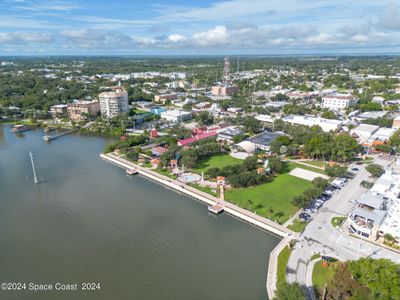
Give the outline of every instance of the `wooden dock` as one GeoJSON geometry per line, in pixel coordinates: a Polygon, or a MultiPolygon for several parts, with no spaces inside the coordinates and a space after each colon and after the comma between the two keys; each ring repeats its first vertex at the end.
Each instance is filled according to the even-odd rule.
{"type": "Polygon", "coordinates": [[[47,134],[41,138],[43,139],[43,140],[48,142],[54,140],[58,138],[72,133],[78,131],[78,129],[74,129],[55,135],[52,136],[47,134]]]}

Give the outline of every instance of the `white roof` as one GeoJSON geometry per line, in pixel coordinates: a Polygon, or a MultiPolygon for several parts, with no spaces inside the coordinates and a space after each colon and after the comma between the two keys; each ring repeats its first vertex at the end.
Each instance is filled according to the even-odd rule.
{"type": "Polygon", "coordinates": [[[248,141],[243,141],[235,145],[241,148],[247,152],[248,153],[254,153],[256,149],[255,143],[254,145],[252,142],[248,141]]]}
{"type": "Polygon", "coordinates": [[[353,130],[356,134],[357,132],[370,133],[371,135],[379,129],[379,126],[367,124],[359,124],[357,127],[352,130],[352,132],[353,130]]]}

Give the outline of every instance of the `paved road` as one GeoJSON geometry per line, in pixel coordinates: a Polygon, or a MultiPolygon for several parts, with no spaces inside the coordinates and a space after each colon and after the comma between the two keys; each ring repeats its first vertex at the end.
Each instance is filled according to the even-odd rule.
{"type": "MultiPolygon", "coordinates": [[[[361,166],[357,175],[343,188],[335,193],[331,200],[326,202],[303,232],[290,257],[287,268],[287,278],[288,282],[296,282],[309,288],[310,283],[307,284],[307,266],[309,262],[309,258],[315,253],[319,253],[324,254],[344,260],[350,260],[357,259],[361,257],[387,258],[400,263],[400,254],[391,251],[357,238],[348,235],[334,228],[330,222],[332,217],[339,216],[346,216],[355,206],[350,201],[358,198],[366,190],[360,186],[361,182],[369,177],[370,174],[366,171],[364,166],[361,166]]],[[[374,162],[383,165],[388,165],[391,161],[379,159],[374,162]]]]}

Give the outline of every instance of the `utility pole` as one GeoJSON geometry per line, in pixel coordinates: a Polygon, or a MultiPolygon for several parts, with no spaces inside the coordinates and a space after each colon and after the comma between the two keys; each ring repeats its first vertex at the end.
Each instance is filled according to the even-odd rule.
{"type": "Polygon", "coordinates": [[[34,179],[34,183],[37,184],[38,184],[38,180],[37,179],[35,167],[34,163],[33,156],[32,152],[30,152],[30,158],[33,171],[34,179]]]}

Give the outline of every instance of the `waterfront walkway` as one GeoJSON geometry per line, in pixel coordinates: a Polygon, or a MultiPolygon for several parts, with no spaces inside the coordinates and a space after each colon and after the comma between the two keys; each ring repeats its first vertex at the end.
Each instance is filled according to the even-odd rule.
{"type": "MultiPolygon", "coordinates": [[[[110,153],[108,154],[101,154],[100,157],[125,169],[132,168],[136,168],[140,174],[164,185],[190,196],[207,204],[208,205],[213,205],[217,203],[219,199],[213,196],[178,181],[170,178],[147,168],[142,167],[127,160],[110,153]]],[[[275,234],[281,237],[292,236],[297,236],[297,234],[283,226],[249,211],[229,202],[224,202],[224,211],[252,225],[275,234]]]]}

